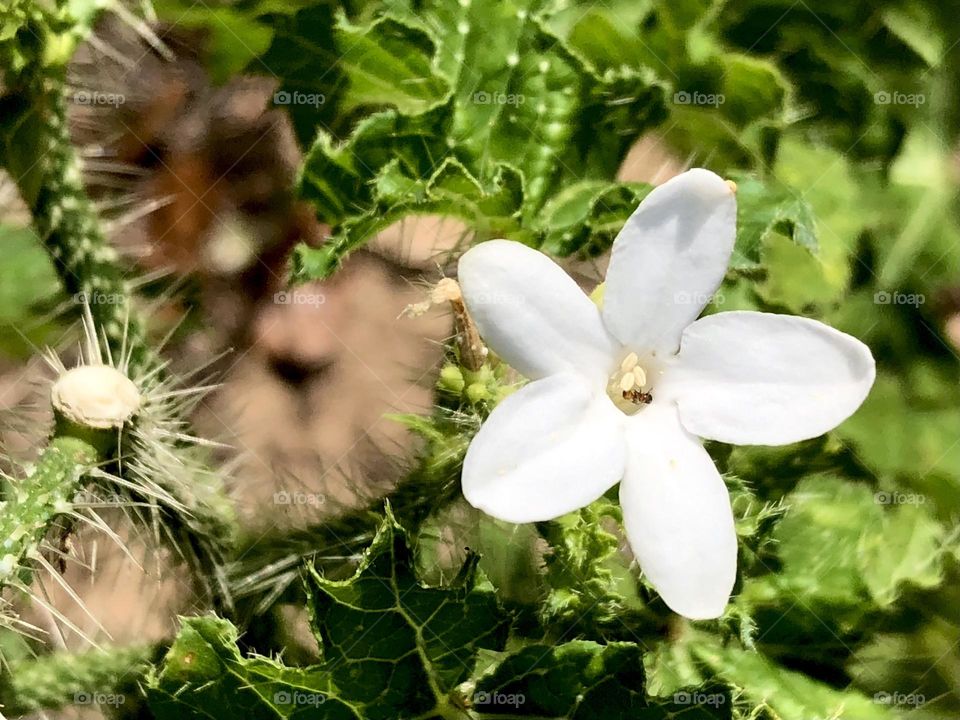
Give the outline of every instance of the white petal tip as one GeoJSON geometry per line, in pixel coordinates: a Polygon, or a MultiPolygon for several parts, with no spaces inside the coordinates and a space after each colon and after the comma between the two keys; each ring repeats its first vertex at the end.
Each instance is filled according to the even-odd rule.
{"type": "Polygon", "coordinates": [[[722,198],[730,196],[736,193],[737,185],[732,181],[724,179],[712,171],[702,168],[693,168],[671,179],[668,183],[685,184],[687,190],[705,198],[722,198]]]}
{"type": "Polygon", "coordinates": [[[672,611],[685,618],[695,621],[717,619],[723,614],[729,601],[729,592],[722,599],[686,598],[682,599],[678,598],[669,599],[662,596],[665,602],[672,611]]]}

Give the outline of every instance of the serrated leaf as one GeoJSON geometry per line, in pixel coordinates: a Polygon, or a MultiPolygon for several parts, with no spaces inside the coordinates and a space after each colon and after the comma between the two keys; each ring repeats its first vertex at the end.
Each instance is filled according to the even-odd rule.
{"type": "Polygon", "coordinates": [[[394,20],[388,16],[382,17],[366,26],[351,25],[341,14],[335,30],[338,45],[343,50],[338,60],[339,67],[351,80],[345,96],[346,109],[360,105],[392,105],[402,113],[417,114],[425,111],[443,101],[450,90],[445,82],[434,74],[431,61],[435,48],[433,41],[425,32],[394,20]]]}
{"type": "Polygon", "coordinates": [[[753,177],[733,174],[737,185],[738,224],[736,243],[729,267],[736,270],[747,270],[758,266],[764,244],[773,233],[779,233],[789,238],[798,245],[812,252],[816,252],[818,248],[814,216],[811,209],[798,193],[791,189],[773,182],[764,183],[753,177]]]}
{"type": "Polygon", "coordinates": [[[353,216],[341,223],[326,245],[320,248],[298,247],[294,255],[294,276],[303,279],[326,276],[333,272],[342,258],[373,235],[406,216],[418,214],[434,214],[460,218],[467,223],[473,232],[483,237],[502,236],[522,241],[529,234],[521,228],[519,216],[522,193],[522,179],[519,172],[504,164],[488,183],[482,184],[457,160],[448,157],[426,180],[417,180],[403,170],[400,160],[390,161],[371,182],[375,204],[370,210],[353,216]]]}
{"type": "Polygon", "coordinates": [[[418,581],[405,535],[389,511],[352,579],[337,582],[325,579],[312,568],[307,572],[308,610],[323,653],[323,663],[305,668],[289,668],[272,659],[259,656],[243,657],[237,647],[237,631],[228,621],[215,618],[188,618],[160,668],[147,682],[149,703],[159,720],[185,717],[278,718],[336,720],[398,720],[404,718],[435,720],[448,717],[455,700],[453,689],[473,672],[478,650],[502,651],[511,620],[500,609],[492,586],[477,575],[478,556],[471,554],[450,587],[426,587],[418,581]]]}
{"type": "MultiPolygon", "coordinates": [[[[865,589],[861,580],[858,551],[861,535],[866,527],[882,522],[882,508],[874,501],[874,492],[864,484],[854,483],[833,476],[814,476],[803,480],[784,500],[787,511],[773,532],[778,556],[784,567],[767,579],[785,595],[786,602],[801,600],[804,607],[821,605],[854,607],[865,599],[865,589]]],[[[757,592],[758,586],[750,586],[745,591],[749,594],[757,592]]]]}
{"type": "Polygon", "coordinates": [[[389,512],[353,578],[343,581],[328,580],[311,570],[307,582],[312,623],[321,641],[326,665],[341,694],[362,705],[365,720],[387,720],[424,715],[445,702],[452,689],[471,674],[478,649],[502,650],[510,621],[500,610],[492,586],[476,577],[478,556],[471,553],[454,583],[445,589],[421,586],[414,573],[415,564],[404,534],[389,512]]]}
{"type": "MultiPolygon", "coordinates": [[[[301,193],[316,204],[320,218],[334,226],[334,242],[318,253],[301,247],[296,265],[299,278],[321,277],[333,270],[344,255],[386,224],[416,212],[460,217],[481,238],[490,230],[537,247],[548,234],[553,249],[568,253],[586,246],[603,247],[626,218],[632,188],[614,183],[617,168],[632,139],[663,116],[663,91],[651,74],[636,70],[600,74],[547,29],[540,4],[532,0],[514,2],[435,0],[413,8],[404,3],[391,4],[389,18],[352,30],[357,55],[338,65],[351,85],[347,96],[395,108],[367,117],[340,145],[323,131],[308,155],[301,178],[301,193]],[[563,188],[588,178],[596,182],[593,201],[582,208],[580,225],[568,225],[557,231],[538,223],[542,204],[563,188]],[[404,88],[377,80],[375,89],[362,69],[377,65],[376,56],[397,46],[406,43],[394,54],[407,70],[397,69],[399,77],[414,67],[415,86],[451,87],[451,98],[439,105],[431,92],[413,102],[404,88]],[[498,216],[484,217],[483,197],[498,194],[498,185],[506,189],[513,206],[497,205],[498,216]],[[456,163],[461,184],[457,189],[437,182],[436,174],[456,163]],[[390,27],[393,42],[381,42],[376,33],[390,27]]],[[[341,26],[337,42],[348,45],[341,26]]]]}
{"type": "Polygon", "coordinates": [[[538,525],[541,535],[551,545],[544,558],[547,593],[541,604],[540,615],[545,626],[556,623],[565,628],[584,628],[583,632],[617,623],[624,609],[625,599],[615,587],[612,565],[620,544],[619,538],[604,527],[604,518],[613,523],[622,521],[619,507],[602,498],[585,508],[538,525]]]}
{"type": "Polygon", "coordinates": [[[895,716],[885,707],[853,690],[838,690],[798,672],[784,669],[757,652],[746,651],[734,646],[722,646],[711,640],[691,643],[691,647],[696,656],[717,675],[743,694],[744,698],[754,705],[766,708],[772,720],[893,720],[895,716]]]}
{"type": "Polygon", "coordinates": [[[257,656],[244,658],[237,647],[237,629],[228,621],[213,617],[184,618],[180,633],[164,659],[162,668],[147,679],[147,695],[151,710],[158,720],[177,720],[184,717],[232,717],[259,720],[322,718],[334,720],[357,720],[361,717],[337,698],[328,673],[321,668],[288,668],[271,659],[257,656]]]}
{"type": "Polygon", "coordinates": [[[561,256],[566,256],[578,251],[595,252],[609,247],[621,229],[625,220],[653,187],[642,183],[624,183],[614,184],[604,181],[586,180],[568,186],[553,196],[540,212],[536,224],[536,229],[543,237],[542,250],[561,256]]]}
{"type": "Polygon", "coordinates": [[[477,680],[472,707],[486,717],[503,716],[579,720],[664,720],[679,716],[693,720],[719,720],[730,717],[731,700],[726,693],[699,691],[679,695],[674,702],[648,700],[645,695],[642,653],[635,643],[622,642],[603,645],[589,641],[573,641],[557,646],[536,644],[528,646],[502,659],[495,669],[477,680]]]}
{"type": "Polygon", "coordinates": [[[791,239],[775,231],[766,236],[760,254],[760,263],[766,271],[763,280],[755,285],[756,291],[767,305],[784,307],[796,314],[809,314],[811,308],[828,305],[836,299],[838,293],[836,288],[831,285],[826,276],[826,269],[820,259],[808,248],[797,244],[791,239]]]}
{"type": "Polygon", "coordinates": [[[887,505],[881,523],[868,525],[860,542],[859,554],[862,577],[874,601],[882,607],[890,606],[900,595],[901,586],[906,583],[921,588],[934,588],[943,581],[942,559],[944,538],[943,528],[922,508],[926,498],[921,494],[883,491],[875,494],[876,501],[887,505]]]}

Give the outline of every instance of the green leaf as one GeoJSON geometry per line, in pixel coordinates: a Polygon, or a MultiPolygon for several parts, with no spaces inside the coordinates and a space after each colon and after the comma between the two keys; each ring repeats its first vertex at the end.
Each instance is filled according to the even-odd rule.
{"type": "Polygon", "coordinates": [[[612,183],[594,180],[585,180],[568,186],[552,197],[539,214],[535,228],[543,237],[542,250],[563,257],[582,250],[592,254],[609,248],[629,216],[653,187],[639,183],[612,183]]]}
{"type": "Polygon", "coordinates": [[[722,56],[723,70],[721,90],[723,97],[722,109],[725,116],[738,127],[744,127],[765,117],[775,118],[783,111],[787,90],[787,83],[776,66],[772,62],[745,55],[727,53],[722,56]]]}
{"type": "MultiPolygon", "coordinates": [[[[960,412],[953,403],[940,401],[932,402],[906,394],[903,381],[893,374],[881,371],[878,375],[873,388],[860,410],[837,430],[836,434],[849,443],[859,461],[880,477],[890,481],[896,479],[914,491],[922,494],[934,507],[952,508],[960,505],[960,486],[956,479],[960,474],[960,445],[955,441],[960,435],[960,412]],[[889,432],[888,428],[909,428],[909,432],[889,432]]],[[[938,384],[935,392],[942,397],[945,386],[938,384]]]]}
{"type": "Polygon", "coordinates": [[[365,104],[376,105],[393,105],[403,114],[420,114],[443,101],[449,90],[445,82],[434,74],[431,61],[435,51],[434,43],[425,32],[385,16],[364,27],[351,24],[341,15],[335,30],[337,41],[343,52],[338,61],[340,69],[349,77],[350,83],[345,98],[345,110],[365,104]]]}
{"type": "Polygon", "coordinates": [[[802,481],[783,501],[789,510],[774,531],[783,568],[776,576],[776,581],[801,598],[834,604],[854,604],[863,598],[859,574],[858,549],[862,530],[868,526],[882,521],[882,508],[874,500],[874,494],[869,487],[830,476],[816,476],[802,481]]]}
{"type": "Polygon", "coordinates": [[[734,270],[748,270],[759,266],[762,249],[773,233],[779,233],[791,239],[796,244],[812,252],[816,252],[818,247],[814,217],[810,207],[797,192],[791,188],[771,181],[764,183],[754,177],[734,174],[733,178],[737,183],[738,226],[736,242],[730,266],[734,270]]]}
{"type": "Polygon", "coordinates": [[[7,354],[28,355],[35,351],[37,345],[53,340],[50,336],[56,325],[49,320],[50,310],[61,296],[62,289],[53,265],[35,234],[30,228],[8,225],[0,223],[0,244],[4,249],[4,257],[0,267],[0,348],[7,354]]]}
{"type": "Polygon", "coordinates": [[[886,707],[852,690],[838,690],[798,672],[784,669],[758,653],[744,650],[732,645],[722,646],[712,640],[691,643],[692,652],[716,675],[731,685],[735,692],[742,692],[743,698],[756,706],[765,707],[773,720],[804,720],[836,718],[846,720],[893,720],[894,716],[886,707]]]}
{"type": "MultiPolygon", "coordinates": [[[[159,17],[180,27],[204,31],[205,41],[204,64],[216,83],[225,83],[240,73],[259,56],[267,51],[273,38],[273,30],[259,15],[265,11],[262,3],[246,4],[242,7],[227,5],[201,5],[184,0],[154,0],[154,8],[159,17]]],[[[258,70],[265,71],[261,65],[258,70]]]]}
{"type": "Polygon", "coordinates": [[[920,2],[907,2],[901,7],[885,7],[881,14],[884,25],[907,45],[931,67],[938,65],[944,57],[944,37],[935,32],[930,32],[930,28],[936,27],[937,20],[932,12],[920,2]]]}
{"type": "Polygon", "coordinates": [[[414,574],[414,561],[404,534],[389,512],[353,578],[341,582],[326,580],[313,570],[307,576],[310,612],[333,680],[343,695],[363,706],[363,717],[368,720],[392,720],[400,707],[410,716],[426,713],[447,702],[451,691],[471,674],[478,649],[502,650],[510,621],[499,609],[492,585],[477,577],[477,555],[471,554],[451,587],[435,588],[422,586],[414,574]]]}
{"type": "Polygon", "coordinates": [[[955,590],[951,590],[941,607],[945,614],[930,617],[928,611],[923,625],[909,632],[875,635],[869,643],[859,648],[846,668],[855,682],[880,702],[896,707],[904,717],[914,720],[955,720],[960,702],[960,689],[954,680],[956,668],[960,667],[960,654],[956,641],[958,631],[955,610],[959,599],[955,590]],[[942,669],[931,673],[931,668],[942,669]]]}
{"type": "Polygon", "coordinates": [[[541,605],[541,617],[545,625],[558,622],[564,628],[582,627],[588,632],[596,627],[617,623],[623,611],[624,597],[615,589],[613,572],[609,566],[617,553],[620,542],[619,538],[604,528],[604,520],[614,523],[622,521],[620,508],[602,497],[590,506],[548,522],[538,524],[538,529],[551,548],[544,557],[547,594],[541,605]]]}
{"type": "Polygon", "coordinates": [[[228,621],[213,617],[184,618],[181,631],[165,658],[161,669],[147,680],[147,694],[151,710],[158,720],[177,720],[184,717],[231,717],[270,720],[277,718],[329,718],[339,720],[358,720],[361,716],[337,698],[329,674],[321,668],[288,668],[269,658],[257,656],[243,658],[237,646],[237,630],[228,621]]]}
{"type": "Polygon", "coordinates": [[[760,263],[766,271],[763,281],[755,284],[755,289],[767,305],[784,307],[794,313],[809,314],[811,308],[827,305],[836,299],[838,292],[828,281],[823,263],[809,248],[799,245],[789,238],[776,231],[766,235],[760,255],[760,263]]]}
{"type": "Polygon", "coordinates": [[[785,517],[777,524],[773,534],[782,568],[776,573],[748,584],[744,594],[758,600],[765,595],[762,589],[771,585],[784,594],[782,601],[791,604],[793,600],[814,613],[818,607],[855,608],[866,613],[874,605],[885,610],[895,602],[906,584],[921,588],[937,587],[943,580],[943,556],[946,548],[944,528],[924,509],[925,495],[900,490],[882,491],[835,477],[823,475],[806,478],[784,500],[787,510],[785,517]]]}
{"type": "Polygon", "coordinates": [[[471,554],[450,587],[424,587],[414,574],[414,561],[405,536],[389,510],[353,578],[339,582],[326,579],[310,567],[305,579],[312,625],[321,645],[323,663],[309,668],[289,668],[272,659],[259,656],[243,657],[237,647],[237,631],[229,622],[215,618],[187,618],[161,669],[148,679],[148,702],[159,720],[183,717],[302,718],[376,720],[418,717],[422,720],[447,718],[456,699],[453,689],[473,672],[478,650],[502,650],[511,621],[499,608],[493,588],[477,574],[478,555],[471,554]]]}
{"type": "Polygon", "coordinates": [[[378,232],[406,216],[416,214],[438,214],[460,218],[472,228],[472,232],[482,237],[507,237],[522,241],[526,235],[518,217],[522,194],[522,178],[516,170],[504,164],[487,184],[482,184],[457,160],[448,158],[423,182],[403,172],[400,158],[389,162],[372,181],[376,203],[370,210],[353,216],[341,223],[326,245],[320,248],[298,247],[294,255],[294,276],[303,279],[326,276],[333,272],[343,257],[378,232]]]}
{"type": "Polygon", "coordinates": [[[943,581],[944,529],[921,507],[926,498],[920,494],[897,491],[891,492],[883,491],[875,494],[875,501],[889,505],[880,523],[868,525],[860,543],[859,558],[863,579],[874,601],[882,607],[890,606],[898,599],[902,585],[906,583],[921,588],[934,588],[943,581]]]}
{"type": "Polygon", "coordinates": [[[348,83],[347,104],[373,104],[392,108],[366,117],[341,144],[323,130],[306,158],[300,182],[301,194],[315,204],[320,219],[333,226],[333,242],[319,253],[300,247],[295,265],[297,278],[325,277],[346,254],[386,225],[409,214],[428,213],[457,216],[481,239],[494,233],[566,254],[580,250],[597,252],[607,246],[642,194],[642,187],[616,183],[613,178],[629,145],[640,132],[663,118],[663,90],[650,73],[637,69],[599,73],[546,28],[545,11],[533,0],[513,2],[434,0],[414,9],[401,2],[390,5],[389,16],[365,26],[337,25],[336,41],[348,55],[338,66],[348,83]],[[560,192],[580,182],[589,184],[576,210],[558,225],[551,217],[570,197],[552,202],[544,221],[542,207],[560,192]],[[449,88],[450,98],[443,102],[441,88],[449,88]]]}
{"type": "Polygon", "coordinates": [[[711,690],[677,693],[674,703],[648,700],[645,695],[642,654],[635,643],[621,642],[604,645],[589,641],[573,641],[557,646],[534,644],[503,658],[497,666],[478,680],[473,698],[473,708],[485,717],[499,716],[583,720],[667,720],[678,716],[692,720],[717,720],[730,717],[730,697],[725,693],[711,690]]]}

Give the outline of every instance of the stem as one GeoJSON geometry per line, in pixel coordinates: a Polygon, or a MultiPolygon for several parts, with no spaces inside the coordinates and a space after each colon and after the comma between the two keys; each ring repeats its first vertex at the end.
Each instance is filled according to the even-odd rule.
{"type": "Polygon", "coordinates": [[[81,165],[71,141],[67,118],[66,82],[67,63],[93,16],[76,18],[69,14],[75,9],[59,4],[49,8],[46,3],[21,2],[8,11],[12,27],[20,26],[18,34],[0,40],[0,61],[17,58],[16,69],[4,78],[9,85],[0,101],[4,121],[0,124],[0,164],[6,167],[31,211],[36,230],[56,266],[65,290],[79,302],[87,298],[96,326],[104,333],[116,358],[125,342],[131,353],[130,368],[135,371],[147,368],[155,358],[145,343],[143,324],[133,315],[116,252],[106,241],[95,209],[85,192],[82,180],[81,165]]]}
{"type": "Polygon", "coordinates": [[[34,198],[28,198],[37,231],[55,264],[67,293],[81,303],[88,303],[96,326],[103,332],[112,351],[118,355],[125,341],[131,352],[130,368],[134,370],[144,367],[152,356],[145,343],[143,326],[132,312],[126,286],[118,265],[116,251],[107,244],[94,208],[84,190],[79,162],[70,141],[66,112],[66,102],[59,87],[33,99],[45,112],[45,133],[40,146],[50,148],[39,160],[39,190],[34,198]]]}
{"type": "Polygon", "coordinates": [[[81,486],[84,473],[101,459],[96,449],[88,443],[74,437],[58,437],[53,439],[41,455],[33,471],[25,478],[13,484],[10,499],[0,504],[0,537],[6,538],[0,545],[0,589],[11,582],[36,554],[48,529],[57,518],[70,512],[72,499],[81,486]]]}
{"type": "MultiPolygon", "coordinates": [[[[93,204],[87,196],[82,181],[81,164],[71,142],[67,114],[67,64],[78,42],[86,35],[101,5],[94,3],[43,3],[22,0],[0,11],[0,25],[17,31],[0,36],[0,68],[13,68],[3,78],[0,92],[0,164],[8,169],[31,211],[35,228],[57,269],[65,291],[90,309],[95,333],[102,333],[115,365],[121,364],[128,378],[165,377],[160,357],[147,345],[145,326],[132,310],[126,282],[115,250],[108,244],[93,204]]],[[[41,451],[37,471],[16,483],[11,498],[0,516],[0,538],[9,538],[0,545],[0,586],[15,582],[13,576],[37,549],[45,533],[57,517],[70,509],[69,501],[79,488],[84,471],[93,465],[117,458],[116,441],[90,447],[76,422],[65,422],[61,416],[48,448],[41,451]]],[[[197,548],[221,547],[223,539],[205,535],[210,528],[221,531],[223,514],[213,517],[213,507],[218,498],[204,497],[202,510],[212,509],[198,521],[171,511],[169,520],[177,539],[197,548]]],[[[202,501],[181,497],[195,488],[187,484],[169,489],[184,506],[193,507],[202,501]]],[[[181,449],[172,443],[167,450],[174,454],[181,449]]]]}

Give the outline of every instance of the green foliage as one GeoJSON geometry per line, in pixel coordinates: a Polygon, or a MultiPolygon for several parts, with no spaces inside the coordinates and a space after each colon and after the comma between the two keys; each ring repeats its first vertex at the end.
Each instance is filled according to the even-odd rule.
{"type": "Polygon", "coordinates": [[[530,645],[503,658],[493,671],[477,680],[473,708],[494,717],[568,718],[574,720],[665,720],[679,716],[693,720],[720,720],[730,717],[730,696],[711,687],[710,692],[678,693],[673,702],[648,701],[643,692],[644,680],[641,650],[635,643],[614,643],[603,645],[589,641],[572,641],[559,645],[530,645]]]}
{"type": "Polygon", "coordinates": [[[608,530],[622,519],[619,507],[604,498],[581,510],[540,525],[541,533],[551,546],[545,558],[547,595],[541,605],[541,618],[547,627],[556,622],[565,628],[575,627],[596,636],[597,629],[619,622],[618,615],[624,612],[624,598],[617,593],[614,584],[614,575],[611,565],[615,566],[619,542],[619,538],[608,530]]]}
{"type": "Polygon", "coordinates": [[[391,108],[365,117],[342,143],[321,128],[303,168],[302,193],[316,204],[319,217],[335,227],[332,244],[320,250],[301,248],[296,259],[297,275],[303,279],[330,274],[344,255],[388,224],[408,214],[434,213],[459,217],[480,237],[503,235],[569,253],[589,245],[593,251],[606,246],[645,189],[613,181],[617,166],[632,137],[663,118],[663,89],[650,72],[629,68],[601,73],[549,31],[545,17],[553,11],[536,2],[498,3],[440,0],[416,9],[400,2],[390,4],[388,15],[359,27],[338,22],[333,39],[345,59],[337,65],[348,81],[343,102],[349,107],[371,105],[391,108]],[[377,46],[377,54],[364,53],[364,65],[355,60],[355,48],[377,46]],[[483,31],[493,23],[497,33],[483,31]]]}
{"type": "Polygon", "coordinates": [[[236,646],[236,630],[227,622],[213,618],[189,619],[166,659],[162,671],[150,682],[151,705],[159,718],[227,711],[245,717],[314,717],[379,719],[450,717],[455,688],[471,674],[478,650],[502,650],[510,620],[499,608],[493,588],[477,574],[477,555],[470,555],[451,586],[440,588],[424,587],[415,576],[413,557],[406,536],[388,508],[386,517],[353,577],[343,581],[328,580],[311,568],[305,577],[312,626],[322,649],[323,663],[316,668],[290,669],[264,657],[242,658],[236,646]]]}
{"type": "Polygon", "coordinates": [[[847,720],[892,720],[893,714],[870,698],[851,692],[836,690],[801,673],[790,671],[776,665],[761,655],[730,646],[721,648],[708,642],[692,644],[695,656],[754,706],[764,708],[774,719],[843,718],[847,720]]]}
{"type": "MultiPolygon", "coordinates": [[[[776,553],[783,566],[768,579],[775,585],[777,593],[791,594],[803,599],[804,605],[844,606],[864,608],[871,602],[881,609],[895,603],[904,584],[920,587],[935,587],[943,580],[944,531],[924,509],[919,496],[909,496],[901,492],[875,491],[869,487],[828,476],[815,476],[804,479],[783,501],[789,510],[775,528],[776,553]]],[[[747,593],[765,594],[772,589],[765,583],[747,586],[747,593]]]]}
{"type": "Polygon", "coordinates": [[[0,705],[9,713],[22,714],[67,706],[76,702],[77,697],[110,696],[121,700],[117,704],[124,705],[128,697],[132,706],[137,695],[136,683],[151,667],[157,656],[156,647],[147,645],[133,645],[94,650],[80,653],[59,652],[33,659],[22,658],[0,673],[0,705]]]}
{"type": "MultiPolygon", "coordinates": [[[[410,214],[447,214],[465,223],[464,244],[502,235],[563,257],[601,255],[650,186],[618,179],[628,148],[648,131],[673,160],[709,167],[738,182],[738,234],[731,270],[709,311],[743,308],[815,316],[868,342],[879,362],[878,381],[860,412],[827,437],[783,448],[709,447],[730,488],[742,550],[735,599],[721,621],[691,625],[667,613],[625,558],[616,510],[608,500],[532,530],[483,526],[459,504],[458,475],[467,444],[483,416],[508,392],[504,366],[445,367],[433,416],[401,418],[426,441],[405,479],[390,494],[391,515],[379,525],[379,497],[297,532],[281,529],[243,541],[230,580],[242,603],[233,618],[189,618],[146,684],[156,717],[345,718],[748,718],[752,720],[951,720],[958,715],[958,515],[960,511],[960,365],[946,325],[958,309],[960,238],[954,152],[959,126],[956,2],[717,1],[443,0],[407,1],[255,0],[205,7],[183,0],[157,2],[162,18],[209,33],[208,67],[219,82],[244,70],[277,78],[276,106],[286,107],[306,153],[297,185],[332,235],[323,247],[299,247],[292,262],[298,280],[325,278],[374,234],[410,214]],[[321,655],[305,666],[263,654],[278,650],[258,627],[280,600],[307,606],[321,655]],[[423,551],[429,536],[449,530],[456,550],[479,538],[497,588],[484,578],[471,551],[463,563],[423,551]],[[426,587],[413,569],[418,565],[454,581],[426,587]]],[[[104,4],[96,0],[43,3],[16,0],[0,10],[0,158],[32,213],[37,236],[3,225],[0,323],[20,329],[62,289],[70,295],[93,288],[127,298],[122,269],[106,245],[67,136],[64,65],[104,4]]],[[[0,565],[4,581],[25,587],[36,553],[95,457],[63,463],[60,439],[21,478],[4,480],[0,565]]],[[[60,655],[26,664],[3,699],[10,706],[41,710],[68,701],[72,667],[110,677],[114,664],[60,655]]],[[[117,345],[128,302],[95,307],[97,323],[117,345]]],[[[194,508],[223,503],[200,483],[194,508]]]]}

